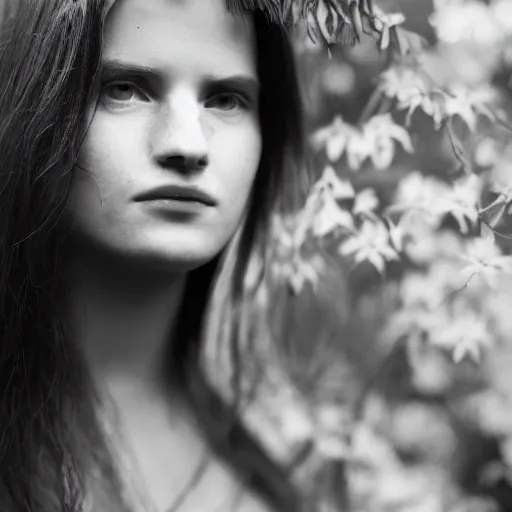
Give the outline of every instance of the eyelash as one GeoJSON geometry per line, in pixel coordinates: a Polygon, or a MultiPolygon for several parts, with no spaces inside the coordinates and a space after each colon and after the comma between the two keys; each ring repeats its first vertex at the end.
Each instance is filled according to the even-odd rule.
{"type": "Polygon", "coordinates": [[[208,101],[215,99],[226,98],[235,99],[238,105],[237,109],[241,109],[245,110],[249,109],[250,105],[250,101],[242,95],[236,93],[226,92],[222,92],[214,95],[208,101]]]}
{"type": "MultiPolygon", "coordinates": [[[[249,110],[251,107],[251,100],[241,93],[227,91],[225,92],[218,92],[212,95],[205,103],[210,103],[212,99],[227,98],[235,99],[237,103],[237,106],[235,110],[249,110]]],[[[105,92],[109,89],[116,87],[128,86],[132,88],[135,93],[142,97],[144,97],[146,102],[150,95],[146,94],[141,91],[141,87],[130,82],[112,82],[103,85],[101,95],[103,99],[105,96],[105,92]]],[[[121,100],[110,98],[106,98],[111,102],[119,104],[129,103],[131,99],[129,100],[121,100]]],[[[228,109],[227,111],[231,111],[234,109],[228,109]]],[[[227,110],[222,109],[221,110],[225,111],[227,110]]]]}
{"type": "MultiPolygon", "coordinates": [[[[106,91],[113,88],[118,87],[128,86],[132,88],[135,93],[142,97],[147,98],[147,95],[142,93],[140,87],[132,83],[128,82],[112,82],[102,85],[101,97],[105,99],[106,91]]],[[[106,98],[110,101],[117,103],[125,103],[131,100],[120,100],[113,98],[106,98]]]]}

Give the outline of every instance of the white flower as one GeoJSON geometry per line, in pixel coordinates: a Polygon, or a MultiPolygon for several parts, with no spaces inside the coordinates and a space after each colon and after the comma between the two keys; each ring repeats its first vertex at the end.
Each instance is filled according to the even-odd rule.
{"type": "Polygon", "coordinates": [[[399,182],[395,198],[395,202],[389,209],[393,211],[406,211],[413,210],[420,211],[433,220],[438,223],[446,212],[446,204],[443,199],[448,195],[449,190],[446,184],[438,180],[425,176],[420,171],[416,171],[410,173],[399,182]]]}
{"type": "Polygon", "coordinates": [[[419,211],[435,225],[439,224],[446,215],[451,214],[457,221],[462,233],[466,233],[470,225],[476,222],[478,218],[478,205],[481,187],[481,181],[475,174],[458,180],[451,186],[437,179],[425,176],[418,172],[414,172],[402,179],[399,184],[396,196],[395,204],[390,207],[390,211],[419,211]]]}
{"type": "Polygon", "coordinates": [[[305,283],[309,282],[315,291],[317,289],[319,277],[325,270],[325,262],[319,255],[315,255],[308,259],[304,259],[299,257],[295,258],[291,266],[290,283],[295,294],[298,294],[302,289],[305,283]]]}
{"type": "Polygon", "coordinates": [[[467,233],[471,224],[475,224],[478,219],[478,208],[482,187],[482,182],[480,178],[474,174],[472,174],[453,183],[446,197],[446,213],[450,213],[457,221],[460,229],[463,234],[467,233]]]}
{"type": "Polygon", "coordinates": [[[379,205],[379,200],[376,193],[375,189],[371,188],[365,188],[357,193],[352,210],[353,215],[372,215],[374,211],[379,205]]]}
{"type": "Polygon", "coordinates": [[[270,260],[271,262],[270,269],[274,278],[287,280],[296,294],[300,292],[305,284],[309,282],[315,290],[317,285],[319,276],[325,269],[324,260],[317,254],[307,257],[302,252],[302,247],[304,240],[304,230],[302,226],[303,221],[300,217],[275,215],[272,220],[272,227],[273,241],[270,247],[271,255],[270,260]]]}
{"type": "Polygon", "coordinates": [[[410,124],[412,116],[417,108],[421,108],[423,112],[433,119],[436,129],[440,127],[442,122],[445,117],[444,100],[444,95],[441,90],[434,88],[431,84],[427,83],[426,78],[415,70],[405,66],[393,66],[380,75],[380,82],[379,87],[383,94],[390,98],[395,98],[397,101],[397,108],[400,110],[407,110],[406,127],[410,124]]]}
{"type": "Polygon", "coordinates": [[[365,161],[371,156],[373,151],[375,148],[375,140],[371,137],[366,137],[364,133],[358,130],[353,132],[351,136],[347,139],[346,152],[348,165],[352,170],[356,170],[360,169],[365,161]]]}
{"type": "Polygon", "coordinates": [[[478,115],[483,115],[492,120],[496,117],[490,107],[495,104],[498,97],[496,89],[488,85],[475,88],[469,88],[459,83],[454,84],[446,90],[436,86],[423,75],[414,69],[402,65],[400,66],[393,66],[381,74],[379,88],[386,96],[397,100],[397,109],[407,110],[406,126],[409,125],[413,114],[419,107],[424,113],[432,118],[436,129],[440,128],[444,120],[458,115],[466,124],[470,130],[475,131],[478,115]]]}
{"type": "Polygon", "coordinates": [[[407,105],[419,94],[427,95],[429,89],[422,76],[409,67],[396,65],[390,67],[385,71],[380,74],[380,80],[379,87],[386,96],[390,98],[396,98],[401,106],[407,105]]]}
{"type": "Polygon", "coordinates": [[[445,97],[445,112],[447,116],[452,117],[458,115],[466,124],[468,128],[473,132],[476,128],[477,118],[480,113],[493,121],[495,116],[490,107],[497,99],[497,94],[495,89],[490,86],[475,88],[469,88],[460,84],[451,86],[449,93],[445,97]]]}
{"type": "Polygon", "coordinates": [[[401,12],[393,13],[386,13],[380,9],[376,5],[374,8],[374,12],[376,15],[374,22],[376,27],[381,33],[379,47],[382,51],[388,48],[390,43],[390,29],[398,26],[405,22],[405,16],[401,12]]]}
{"type": "Polygon", "coordinates": [[[295,294],[299,294],[307,282],[316,290],[318,285],[319,277],[325,270],[324,260],[319,255],[315,255],[306,259],[298,253],[292,255],[288,258],[274,259],[271,264],[271,271],[274,278],[287,280],[295,294]]]}
{"type": "Polygon", "coordinates": [[[396,250],[392,247],[389,232],[384,224],[380,222],[372,222],[367,220],[363,222],[362,226],[358,233],[350,237],[340,245],[339,251],[343,255],[347,255],[354,254],[356,264],[367,261],[374,265],[380,273],[384,273],[386,261],[395,260],[399,260],[399,255],[396,250]]]}
{"type": "Polygon", "coordinates": [[[494,287],[498,284],[497,279],[505,272],[511,273],[512,269],[512,256],[503,256],[492,235],[484,237],[478,237],[468,241],[466,245],[466,252],[459,257],[465,264],[462,270],[463,275],[470,279],[477,275],[483,278],[489,286],[494,287]]]}
{"type": "Polygon", "coordinates": [[[359,169],[365,161],[369,158],[377,169],[384,169],[388,168],[394,158],[395,150],[395,142],[399,142],[406,151],[413,152],[413,149],[409,134],[405,129],[394,122],[390,114],[386,114],[372,117],[363,127],[360,132],[355,133],[349,138],[346,149],[349,167],[355,170],[359,169]]]}
{"type": "MultiPolygon", "coordinates": [[[[395,150],[395,142],[398,142],[406,152],[413,153],[414,149],[409,134],[406,129],[394,122],[393,117],[389,114],[378,115],[371,118],[363,128],[363,133],[362,137],[374,148],[369,155],[377,169],[386,169],[391,163],[393,159],[395,150]]],[[[348,150],[350,154],[350,142],[348,150]]]]}
{"type": "Polygon", "coordinates": [[[316,236],[321,237],[328,235],[338,228],[343,228],[351,232],[354,228],[353,218],[351,213],[340,207],[333,196],[326,193],[322,199],[322,204],[319,210],[314,217],[312,228],[313,232],[316,236]]]}
{"type": "Polygon", "coordinates": [[[336,162],[346,153],[348,164],[351,169],[358,170],[367,159],[371,159],[376,169],[385,169],[390,165],[394,157],[396,143],[400,144],[406,152],[413,153],[413,148],[409,134],[403,127],[395,123],[391,115],[387,113],[373,117],[360,129],[343,122],[340,116],[336,116],[331,125],[317,130],[312,137],[313,148],[324,149],[330,162],[336,162]]]}
{"type": "Polygon", "coordinates": [[[327,165],[324,169],[322,176],[315,184],[312,191],[313,194],[321,194],[327,191],[331,191],[333,197],[337,200],[350,199],[354,198],[355,194],[354,188],[349,180],[345,180],[338,177],[332,166],[327,165]]]}
{"type": "Polygon", "coordinates": [[[455,362],[459,362],[467,356],[479,363],[482,349],[491,347],[493,338],[492,334],[489,330],[486,320],[475,312],[461,307],[447,322],[430,331],[429,336],[430,343],[437,347],[452,351],[455,362]]]}
{"type": "Polygon", "coordinates": [[[326,236],[339,228],[352,231],[354,227],[352,214],[345,209],[339,206],[337,200],[351,199],[355,196],[355,192],[350,181],[340,179],[336,174],[333,168],[328,165],[325,168],[322,176],[314,186],[309,196],[305,207],[303,211],[304,222],[310,226],[315,236],[322,237],[326,236]]]}
{"type": "Polygon", "coordinates": [[[338,161],[344,153],[348,140],[356,131],[355,128],[344,122],[339,114],[333,120],[331,124],[325,127],[321,128],[314,132],[311,138],[312,145],[316,150],[325,149],[329,161],[333,163],[338,161]]]}

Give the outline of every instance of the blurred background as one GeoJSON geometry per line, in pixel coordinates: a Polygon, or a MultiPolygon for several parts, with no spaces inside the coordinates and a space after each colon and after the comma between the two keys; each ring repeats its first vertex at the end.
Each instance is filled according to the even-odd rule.
{"type": "Polygon", "coordinates": [[[329,50],[298,32],[295,45],[307,115],[308,133],[313,147],[314,182],[333,193],[335,201],[317,211],[312,230],[300,229],[305,217],[276,218],[275,238],[267,254],[273,270],[253,291],[248,316],[264,341],[248,353],[245,375],[259,375],[259,385],[245,413],[254,430],[275,457],[290,467],[298,483],[322,501],[325,510],[335,510],[325,489],[330,485],[346,496],[347,510],[365,512],[480,512],[512,510],[512,284],[510,273],[509,203],[512,198],[512,155],[507,117],[510,113],[510,72],[512,68],[512,0],[387,0],[376,3],[391,26],[400,26],[401,35],[392,32],[390,45],[366,36],[356,45],[337,44],[329,50]],[[419,215],[397,216],[406,206],[419,215]],[[300,259],[295,254],[299,238],[300,259]]]}

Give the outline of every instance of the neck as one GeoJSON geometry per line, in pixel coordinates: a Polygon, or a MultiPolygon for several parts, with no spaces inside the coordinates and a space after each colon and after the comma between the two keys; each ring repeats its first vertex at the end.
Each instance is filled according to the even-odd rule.
{"type": "Polygon", "coordinates": [[[187,274],[155,274],[109,262],[104,258],[96,258],[88,254],[72,257],[68,263],[66,289],[72,330],[77,338],[93,380],[100,389],[104,387],[111,393],[152,392],[162,390],[165,385],[168,352],[183,296],[187,274]]]}

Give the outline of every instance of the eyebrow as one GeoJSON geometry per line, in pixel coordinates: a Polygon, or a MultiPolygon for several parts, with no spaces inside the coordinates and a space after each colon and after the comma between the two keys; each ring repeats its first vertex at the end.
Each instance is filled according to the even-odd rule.
{"type": "MultiPolygon", "coordinates": [[[[146,66],[138,64],[130,64],[117,60],[109,59],[102,62],[102,71],[101,73],[102,81],[107,81],[112,78],[139,76],[157,82],[162,82],[164,74],[156,68],[146,66]]],[[[212,74],[205,74],[202,81],[209,87],[216,89],[230,88],[247,90],[251,93],[257,95],[261,87],[258,79],[249,74],[237,74],[226,76],[219,76],[212,74]]]]}

